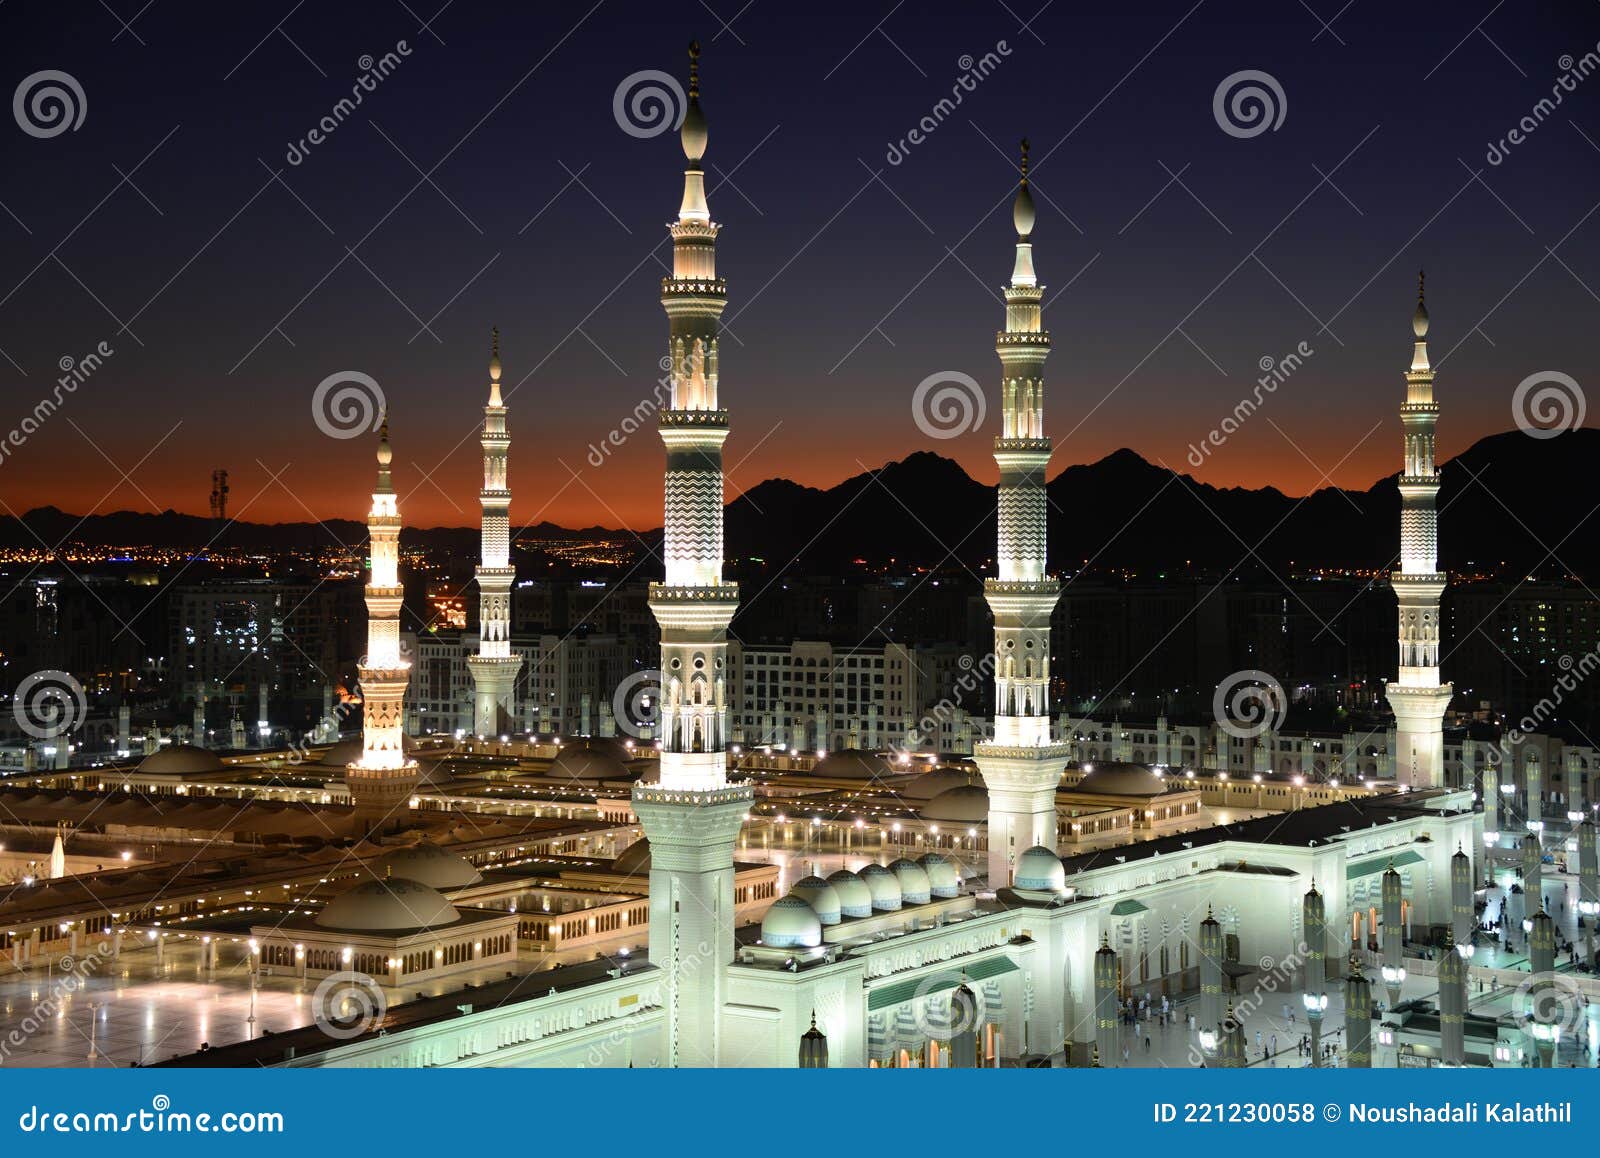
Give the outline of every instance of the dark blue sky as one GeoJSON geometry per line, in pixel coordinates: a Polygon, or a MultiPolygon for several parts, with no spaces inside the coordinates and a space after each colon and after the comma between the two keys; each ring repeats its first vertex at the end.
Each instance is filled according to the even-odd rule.
{"type": "Polygon", "coordinates": [[[5,122],[0,215],[0,427],[13,427],[51,387],[58,362],[108,342],[115,353],[0,465],[0,498],[10,507],[204,509],[213,466],[232,471],[233,512],[251,520],[363,515],[370,445],[325,437],[312,421],[311,392],[330,373],[356,369],[378,380],[390,406],[408,522],[474,522],[488,326],[501,327],[512,409],[514,518],[646,526],[658,523],[660,442],[646,430],[596,469],[586,455],[652,389],[667,329],[656,297],[683,168],[674,135],[636,139],[612,115],[618,84],[641,69],[685,74],[684,42],[702,39],[711,193],[729,299],[721,392],[734,417],[728,457],[735,489],[779,473],[821,486],[921,447],[952,454],[982,479],[996,419],[957,440],[931,440],[912,422],[912,390],[931,373],[959,370],[994,391],[998,288],[1010,272],[1015,139],[1032,137],[1039,212],[1035,250],[1054,338],[1047,420],[1060,467],[1128,446],[1175,467],[1252,386],[1258,362],[1308,344],[1315,353],[1195,475],[1218,485],[1366,485],[1395,468],[1416,267],[1427,265],[1444,456],[1511,424],[1511,389],[1537,370],[1594,382],[1600,303],[1600,74],[1583,81],[1495,166],[1485,153],[1555,88],[1564,58],[1598,51],[1600,6],[1586,2],[1389,4],[1377,0],[1103,5],[986,0],[963,4],[604,3],[493,5],[416,0],[341,6],[278,2],[221,9],[169,0],[71,4],[13,0],[0,9],[6,91],[42,69],[71,74],[88,107],[80,128],[41,140],[5,122]],[[1248,139],[1225,134],[1212,113],[1218,82],[1242,69],[1270,73],[1285,94],[1283,124],[1248,139]],[[405,40],[411,54],[299,165],[284,156],[354,86],[362,65],[405,40]],[[986,52],[1001,60],[899,165],[885,157],[986,52]]]}

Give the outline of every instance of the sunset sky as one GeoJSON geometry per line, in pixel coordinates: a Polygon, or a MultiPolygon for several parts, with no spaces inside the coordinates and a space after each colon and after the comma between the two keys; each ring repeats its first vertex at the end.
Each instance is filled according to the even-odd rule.
{"type": "Polygon", "coordinates": [[[415,525],[475,523],[490,325],[500,326],[512,437],[513,522],[659,526],[662,448],[651,423],[595,467],[589,453],[653,391],[667,330],[657,296],[683,176],[676,133],[637,137],[620,127],[613,104],[624,78],[648,69],[685,77],[684,43],[701,38],[711,204],[728,295],[720,393],[731,414],[729,495],[775,475],[822,487],[922,448],[953,456],[975,477],[992,482],[1001,286],[1011,271],[1016,138],[1031,137],[1039,218],[1034,237],[1053,347],[1045,428],[1058,442],[1056,469],[1126,447],[1218,486],[1364,487],[1396,469],[1417,268],[1426,266],[1443,459],[1512,424],[1511,391],[1531,373],[1554,370],[1595,382],[1600,276],[1600,74],[1577,80],[1550,112],[1534,108],[1600,39],[1594,5],[1385,4],[1263,3],[1102,5],[972,2],[928,19],[918,5],[628,4],[450,6],[380,3],[334,12],[269,3],[228,14],[174,2],[107,9],[12,0],[0,44],[8,87],[45,69],[70,73],[85,94],[82,126],[51,137],[0,129],[0,440],[51,393],[63,359],[114,351],[0,462],[0,511],[206,510],[212,469],[231,471],[231,514],[254,522],[365,515],[373,440],[329,438],[313,421],[313,389],[340,370],[370,374],[388,402],[405,521],[415,525]],[[988,422],[956,439],[931,439],[913,422],[912,391],[937,372],[970,374],[988,391],[988,422]],[[1282,125],[1253,137],[1224,133],[1212,109],[1219,82],[1242,69],[1270,73],[1285,95],[1282,125]],[[1311,355],[1198,470],[1186,459],[1274,360],[1305,344],[1311,355]],[[380,56],[406,43],[397,65],[321,143],[292,151],[380,56]],[[1490,147],[1536,115],[1521,144],[1490,147]],[[934,129],[907,148],[908,132],[931,116],[934,129]],[[986,52],[997,64],[962,89],[986,52]]]}

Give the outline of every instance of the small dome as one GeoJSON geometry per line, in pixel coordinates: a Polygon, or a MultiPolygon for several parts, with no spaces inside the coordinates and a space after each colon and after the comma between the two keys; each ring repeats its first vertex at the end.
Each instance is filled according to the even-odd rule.
{"type": "Polygon", "coordinates": [[[834,889],[838,898],[842,915],[853,918],[870,916],[872,909],[872,895],[867,885],[857,874],[846,869],[840,869],[829,875],[827,881],[834,889]]]}
{"type": "Polygon", "coordinates": [[[862,869],[859,876],[866,885],[870,895],[872,909],[878,911],[893,911],[902,908],[903,896],[898,879],[887,867],[872,862],[862,869]]]}
{"type": "Polygon", "coordinates": [[[620,875],[635,876],[648,876],[652,862],[650,843],[647,839],[641,838],[627,848],[612,861],[612,872],[620,875]]]}
{"type": "Polygon", "coordinates": [[[368,880],[334,897],[316,917],[314,923],[321,927],[356,932],[409,932],[454,924],[460,920],[460,914],[437,890],[419,882],[397,878],[368,880]]]}
{"type": "Polygon", "coordinates": [[[379,859],[376,865],[379,875],[415,881],[435,889],[458,889],[482,882],[481,874],[466,859],[443,848],[429,840],[424,840],[414,845],[393,850],[379,859]]]}
{"type": "Polygon", "coordinates": [[[918,862],[926,873],[929,883],[931,896],[941,898],[955,897],[959,894],[960,882],[960,869],[950,858],[938,852],[930,852],[921,857],[918,862]]]}
{"type": "Polygon", "coordinates": [[[945,790],[932,798],[919,811],[924,820],[952,822],[967,824],[987,822],[989,809],[989,796],[986,788],[976,784],[969,784],[945,790]]]}
{"type": "Polygon", "coordinates": [[[1092,763],[1092,769],[1082,778],[1073,791],[1101,795],[1152,797],[1161,795],[1167,791],[1168,785],[1154,770],[1143,764],[1110,761],[1092,763]]]}
{"type": "Polygon", "coordinates": [[[970,786],[975,782],[972,774],[949,768],[938,768],[915,776],[903,787],[897,788],[898,795],[909,800],[929,800],[947,790],[954,788],[970,786]]]}
{"type": "Polygon", "coordinates": [[[828,881],[813,875],[802,879],[793,886],[789,895],[799,897],[811,905],[823,926],[840,923],[842,910],[838,892],[828,881]]]}
{"type": "Polygon", "coordinates": [[[829,753],[815,764],[809,775],[833,779],[852,780],[874,780],[896,775],[885,759],[878,755],[857,749],[846,748],[829,753]]]}
{"type": "Polygon", "coordinates": [[[930,879],[923,867],[915,862],[904,858],[892,862],[889,867],[900,887],[903,899],[907,903],[918,904],[927,903],[930,899],[930,879]]]}
{"type": "Polygon", "coordinates": [[[1026,850],[1019,856],[1014,873],[1014,889],[1060,893],[1065,890],[1065,871],[1060,857],[1053,851],[1043,846],[1036,846],[1026,850]]]}
{"type": "Polygon", "coordinates": [[[761,923],[761,941],[768,946],[780,948],[815,947],[822,943],[821,924],[817,915],[808,902],[793,894],[777,899],[768,910],[761,923]]]}
{"type": "Polygon", "coordinates": [[[219,757],[213,752],[204,748],[187,744],[174,744],[160,749],[143,759],[137,767],[140,772],[168,775],[192,775],[218,772],[224,770],[224,765],[219,757]]]}
{"type": "Polygon", "coordinates": [[[544,774],[548,779],[570,783],[591,784],[607,781],[630,781],[631,776],[622,759],[616,754],[616,748],[625,751],[620,744],[614,746],[603,740],[586,740],[564,746],[544,774]]]}

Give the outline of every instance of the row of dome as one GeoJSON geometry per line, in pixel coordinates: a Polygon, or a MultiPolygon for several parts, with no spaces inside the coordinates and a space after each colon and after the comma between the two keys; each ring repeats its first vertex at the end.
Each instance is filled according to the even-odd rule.
{"type": "MultiPolygon", "coordinates": [[[[797,882],[787,895],[775,901],[761,921],[761,942],[773,948],[815,948],[822,943],[823,927],[839,924],[844,917],[858,918],[901,909],[904,904],[922,904],[959,895],[961,878],[958,864],[940,852],[929,852],[915,861],[901,857],[886,866],[871,862],[856,873],[842,868],[826,877],[808,876],[797,882]]],[[[1064,866],[1058,854],[1043,846],[1034,846],[1020,855],[1015,871],[1013,888],[1022,893],[1060,895],[1066,890],[1064,866]]]]}

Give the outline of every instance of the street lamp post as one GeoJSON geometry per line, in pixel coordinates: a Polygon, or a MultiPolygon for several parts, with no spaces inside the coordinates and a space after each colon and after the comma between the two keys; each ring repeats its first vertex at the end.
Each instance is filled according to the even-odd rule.
{"type": "Polygon", "coordinates": [[[1402,880],[1392,861],[1380,879],[1383,911],[1383,936],[1382,940],[1383,962],[1381,973],[1387,992],[1389,1008],[1393,1009],[1399,1002],[1406,971],[1403,965],[1403,937],[1401,925],[1402,905],[1402,880]]]}
{"type": "Polygon", "coordinates": [[[1553,991],[1555,932],[1554,922],[1542,908],[1529,919],[1528,942],[1531,976],[1525,1012],[1535,1041],[1541,1068],[1550,1068],[1553,1064],[1555,1049],[1559,1039],[1561,1003],[1553,991]]]}
{"type": "Polygon", "coordinates": [[[1464,1033],[1464,1017],[1467,1003],[1466,988],[1467,967],[1464,958],[1457,952],[1451,931],[1447,928],[1438,972],[1441,1045],[1441,1059],[1444,1065],[1458,1067],[1465,1063],[1464,1033]]]}
{"type": "Polygon", "coordinates": [[[1350,957],[1350,972],[1345,981],[1345,1009],[1346,1063],[1349,1068],[1371,1068],[1372,999],[1370,982],[1362,974],[1359,955],[1353,953],[1350,957]]]}
{"type": "Polygon", "coordinates": [[[1595,963],[1594,925],[1600,916],[1600,865],[1597,861],[1596,826],[1592,816],[1587,816],[1576,828],[1579,857],[1579,896],[1578,907],[1584,923],[1586,963],[1592,969],[1595,963]]]}

